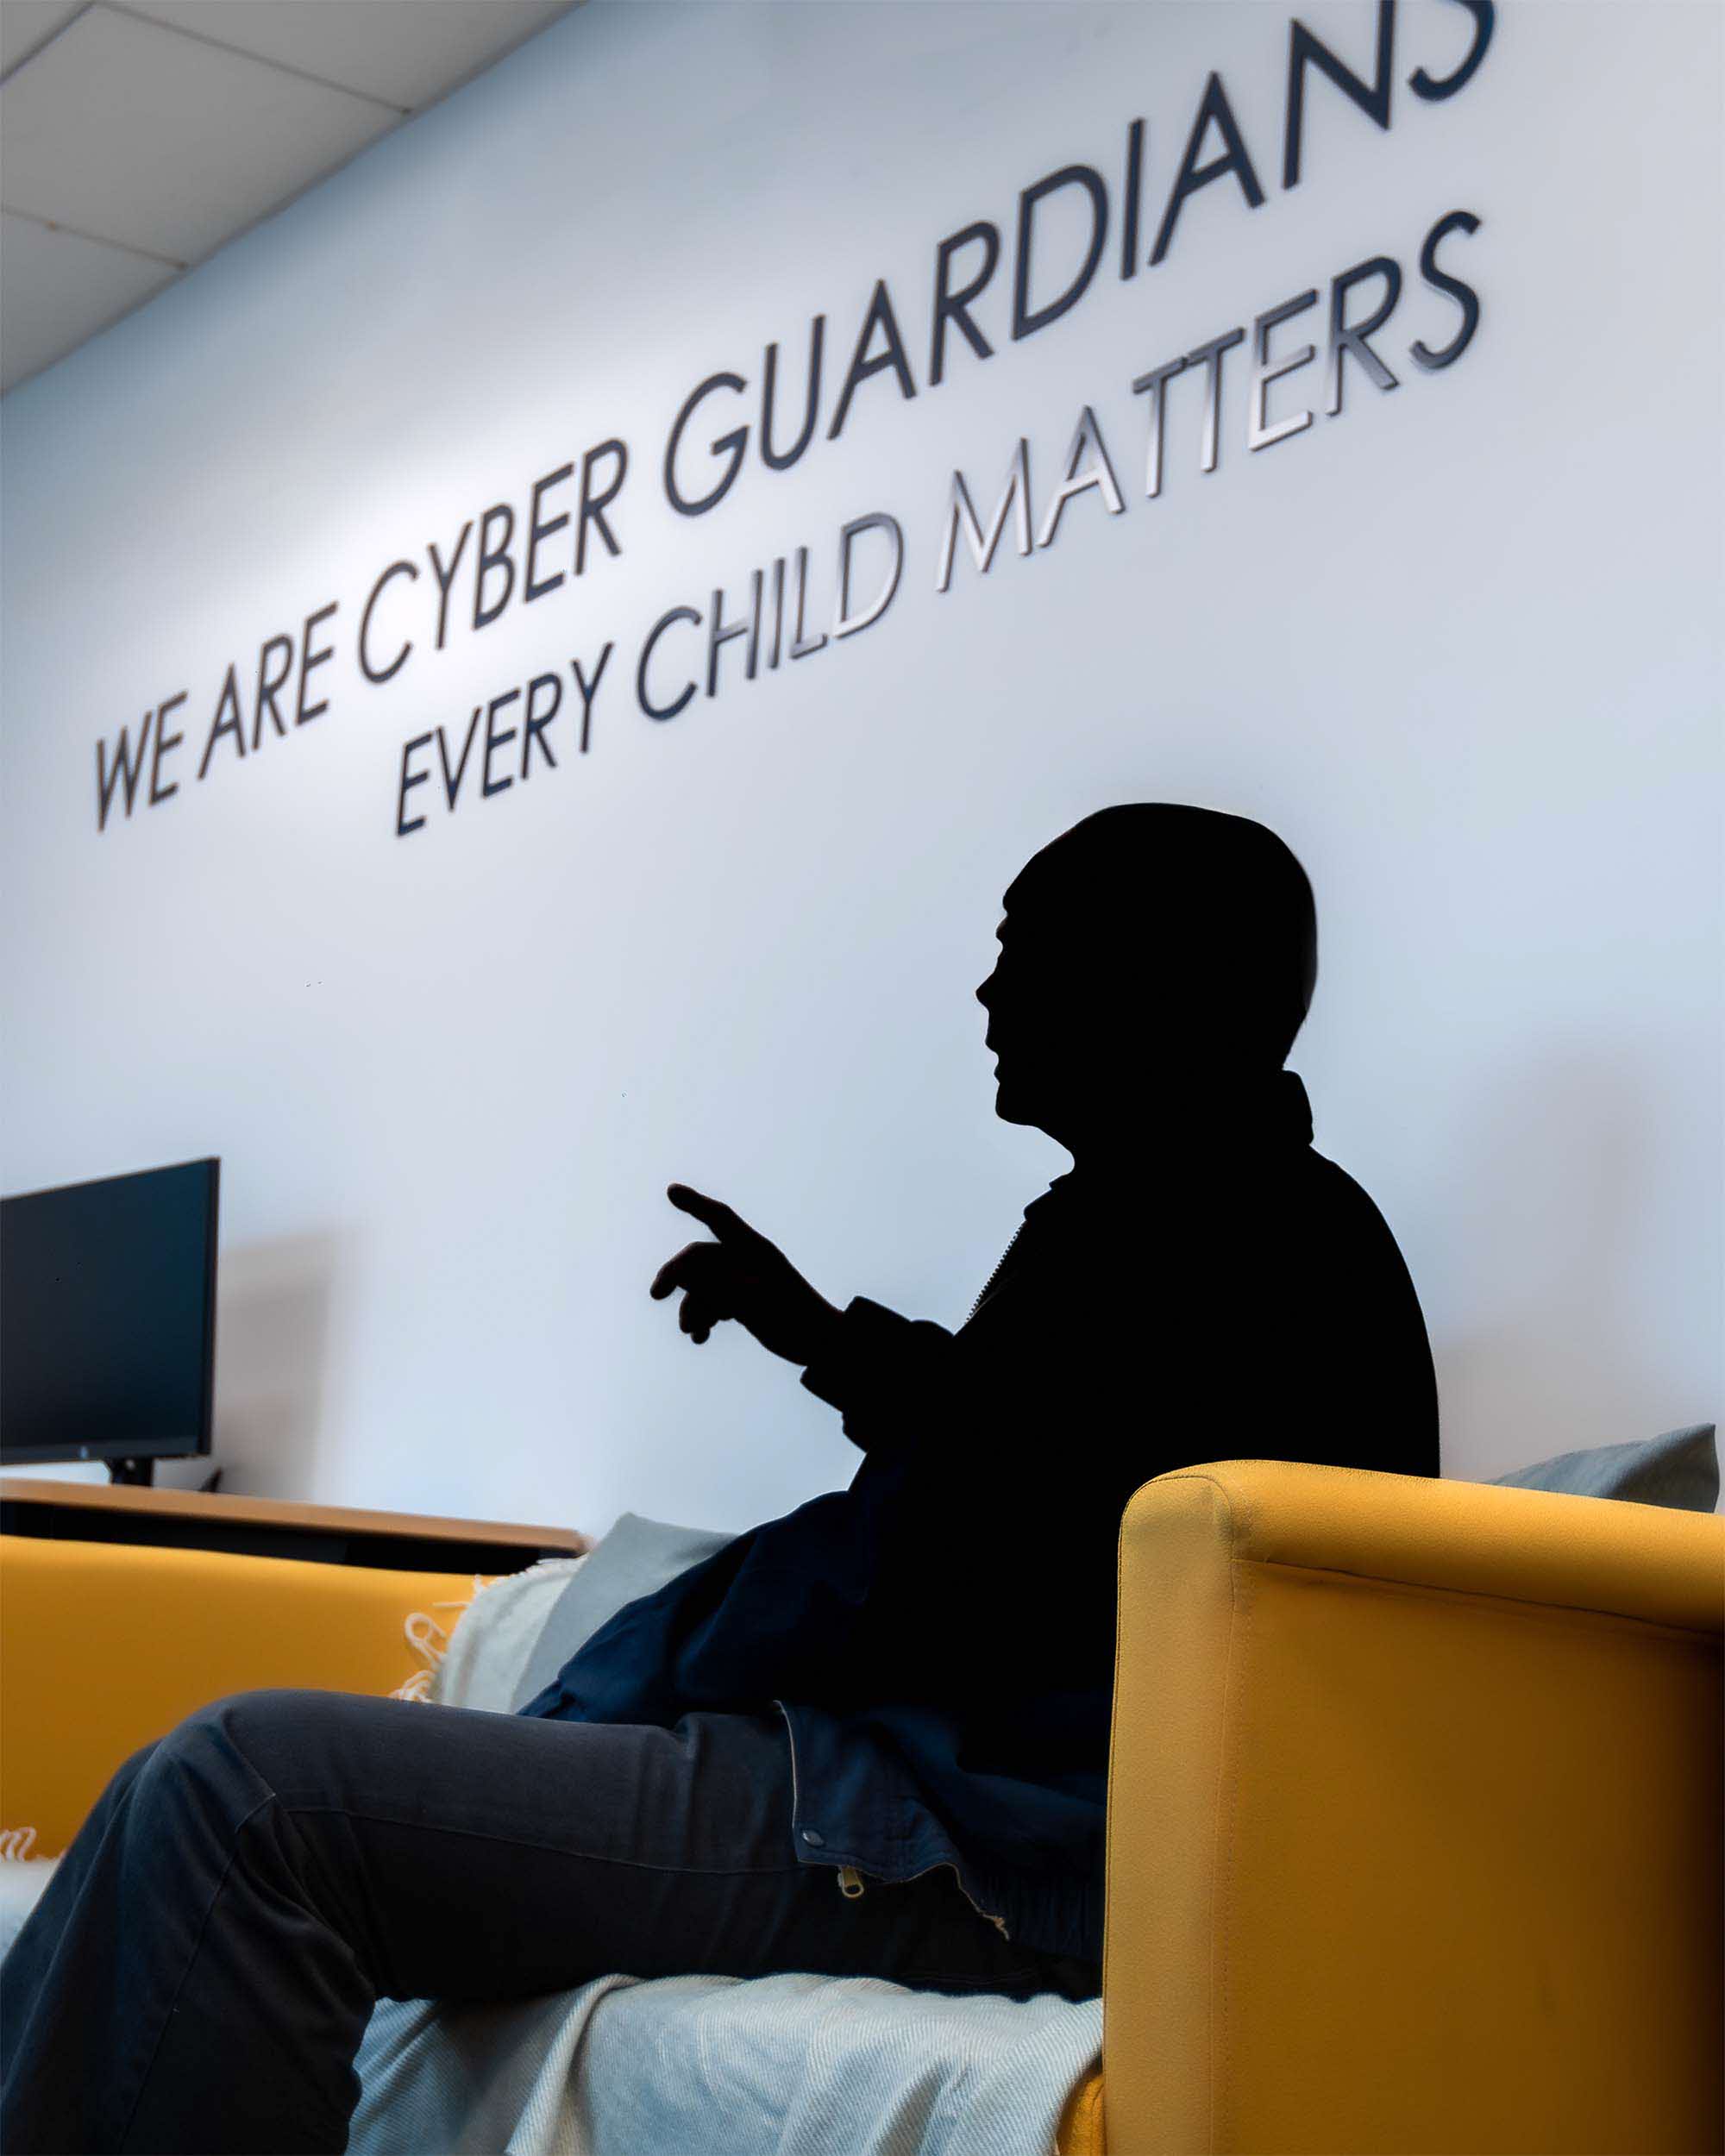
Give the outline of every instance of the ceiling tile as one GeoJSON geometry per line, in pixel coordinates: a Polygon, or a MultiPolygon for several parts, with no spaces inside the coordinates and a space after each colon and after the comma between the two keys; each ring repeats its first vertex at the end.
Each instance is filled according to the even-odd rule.
{"type": "Polygon", "coordinates": [[[0,204],[109,240],[193,262],[329,172],[397,122],[379,104],[98,4],[86,11],[0,88],[0,204]]]}
{"type": "Polygon", "coordinates": [[[170,266],[9,213],[0,216],[0,392],[49,365],[147,299],[178,274],[170,266]]]}
{"type": "Polygon", "coordinates": [[[129,0],[135,12],[409,110],[417,110],[474,75],[569,8],[574,0],[341,0],[341,5],[328,0],[129,0]]]}
{"type": "Polygon", "coordinates": [[[0,76],[7,73],[42,45],[85,4],[87,0],[0,0],[0,76]]]}

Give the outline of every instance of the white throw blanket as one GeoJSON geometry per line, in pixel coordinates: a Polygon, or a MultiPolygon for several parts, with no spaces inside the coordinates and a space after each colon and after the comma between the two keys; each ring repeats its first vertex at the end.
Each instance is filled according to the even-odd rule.
{"type": "MultiPolygon", "coordinates": [[[[354,2061],[364,2090],[349,2132],[349,2156],[1048,2156],[1065,2099],[1101,2056],[1101,2001],[1074,2004],[1050,1993],[1020,2002],[996,1995],[950,1995],[911,1990],[884,1979],[785,1973],[747,1980],[724,1977],[602,1977],[574,1990],[496,2005],[381,2001],[354,2061]]],[[[55,1860],[0,1865],[0,1948],[8,1944],[55,1867],[55,1860]]]]}
{"type": "Polygon", "coordinates": [[[364,2086],[348,2141],[349,2156],[1048,2156],[1065,2099],[1100,2059],[1102,2002],[1070,2002],[1051,1993],[1019,2002],[998,1995],[950,1995],[915,1990],[883,1979],[785,1973],[745,1980],[724,1977],[601,1977],[573,1990],[501,2005],[381,2002],[355,2062],[364,2086]]]}

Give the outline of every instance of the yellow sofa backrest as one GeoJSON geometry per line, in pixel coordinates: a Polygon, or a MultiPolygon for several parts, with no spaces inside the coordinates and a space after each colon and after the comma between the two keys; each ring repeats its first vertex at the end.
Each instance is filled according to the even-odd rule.
{"type": "Polygon", "coordinates": [[[424,1688],[437,1648],[479,1583],[472,1574],[415,1572],[145,1545],[0,1535],[0,1854],[42,1857],[63,1852],[116,1767],[198,1707],[235,1691],[281,1685],[380,1694],[424,1688]]]}

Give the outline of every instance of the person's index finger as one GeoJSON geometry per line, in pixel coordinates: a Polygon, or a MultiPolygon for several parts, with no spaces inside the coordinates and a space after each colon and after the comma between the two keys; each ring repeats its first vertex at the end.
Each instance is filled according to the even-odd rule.
{"type": "Polygon", "coordinates": [[[744,1225],[738,1215],[727,1205],[681,1183],[674,1183],[668,1187],[667,1194],[672,1203],[697,1219],[713,1233],[721,1236],[743,1228],[744,1225]]]}

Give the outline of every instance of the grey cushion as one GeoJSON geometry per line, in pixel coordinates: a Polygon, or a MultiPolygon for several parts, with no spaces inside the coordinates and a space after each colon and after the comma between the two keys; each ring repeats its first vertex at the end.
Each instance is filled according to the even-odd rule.
{"type": "Polygon", "coordinates": [[[1715,1425],[1698,1425],[1675,1430],[1643,1442],[1617,1444],[1566,1452],[1490,1480],[1496,1483],[1608,1497],[1709,1513],[1715,1511],[1721,1489],[1715,1425]]]}
{"type": "Polygon", "coordinates": [[[590,1552],[552,1608],[515,1686],[510,1710],[517,1713],[555,1677],[564,1663],[618,1609],[658,1589],[735,1539],[730,1533],[668,1524],[625,1512],[590,1552]]]}
{"type": "MultiPolygon", "coordinates": [[[[428,1696],[434,1702],[508,1714],[514,1691],[546,1621],[568,1582],[589,1560],[583,1557],[542,1560],[519,1573],[505,1575],[485,1584],[476,1582],[474,1596],[465,1608],[456,1606],[446,1648],[432,1677],[428,1696]]],[[[441,1603],[430,1615],[448,1628],[452,1620],[441,1603]]]]}

